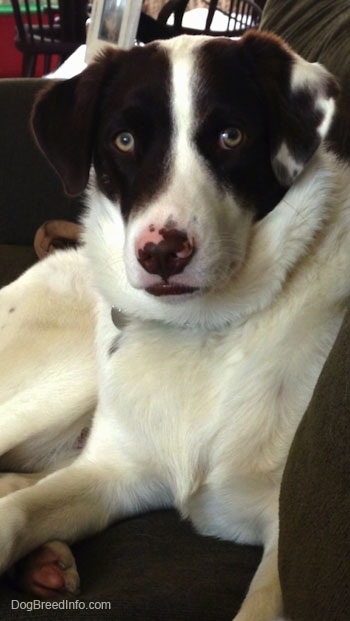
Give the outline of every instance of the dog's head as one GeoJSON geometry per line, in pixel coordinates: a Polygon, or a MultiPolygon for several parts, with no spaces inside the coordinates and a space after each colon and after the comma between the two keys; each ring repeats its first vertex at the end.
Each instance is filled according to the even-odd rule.
{"type": "Polygon", "coordinates": [[[322,66],[305,62],[274,36],[251,32],[238,41],[221,38],[182,37],[124,51],[108,51],[77,77],[54,85],[39,98],[33,114],[33,127],[39,144],[60,176],[68,194],[81,193],[90,181],[90,213],[86,236],[88,250],[98,271],[102,290],[112,304],[122,305],[126,311],[148,317],[178,322],[199,321],[213,323],[220,296],[228,300],[221,321],[229,320],[234,303],[229,291],[236,291],[238,303],[242,308],[245,287],[253,290],[250,262],[258,260],[253,281],[263,281],[267,249],[262,248],[259,260],[253,257],[257,226],[270,218],[292,185],[298,183],[326,135],[333,117],[337,84],[322,66]]]}

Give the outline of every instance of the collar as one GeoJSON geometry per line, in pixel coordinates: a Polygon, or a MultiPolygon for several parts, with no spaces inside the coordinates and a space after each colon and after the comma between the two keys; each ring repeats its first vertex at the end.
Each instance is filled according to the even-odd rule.
{"type": "MultiPolygon", "coordinates": [[[[122,331],[126,326],[130,324],[131,318],[127,316],[125,312],[120,307],[112,306],[111,309],[111,318],[114,325],[118,330],[122,331]]],[[[190,322],[186,322],[180,326],[175,326],[176,328],[185,329],[193,329],[198,327],[190,322]]],[[[154,323],[159,323],[155,320],[149,320],[149,322],[154,323]]]]}
{"type": "Polygon", "coordinates": [[[114,306],[112,306],[111,311],[111,316],[113,324],[118,328],[116,329],[122,330],[127,326],[130,321],[127,316],[123,311],[122,309],[114,306]]]}
{"type": "MultiPolygon", "coordinates": [[[[175,328],[181,330],[190,330],[210,332],[220,332],[226,329],[232,324],[229,320],[223,325],[219,327],[209,327],[199,326],[188,321],[181,325],[177,325],[167,324],[167,322],[163,322],[155,320],[147,320],[146,323],[155,323],[159,324],[160,323],[171,328],[175,328]]],[[[121,331],[131,323],[132,318],[127,315],[121,307],[111,306],[111,318],[114,325],[117,329],[121,331]]],[[[137,320],[142,322],[142,319],[137,320]]]]}

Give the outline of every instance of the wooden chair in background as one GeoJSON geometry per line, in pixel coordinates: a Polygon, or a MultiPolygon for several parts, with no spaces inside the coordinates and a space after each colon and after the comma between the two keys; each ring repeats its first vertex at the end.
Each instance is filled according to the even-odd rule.
{"type": "Polygon", "coordinates": [[[240,37],[246,30],[258,28],[261,20],[262,11],[259,5],[252,0],[231,0],[221,4],[219,0],[209,0],[203,4],[207,5],[207,9],[205,23],[202,28],[199,28],[186,25],[185,13],[189,0],[169,0],[163,7],[159,14],[158,19],[162,25],[172,29],[175,34],[205,34],[213,36],[217,36],[240,37]],[[214,21],[216,16],[220,16],[220,29],[216,26],[214,21]],[[167,22],[171,17],[171,23],[167,22]]]}
{"type": "Polygon", "coordinates": [[[88,0],[59,0],[55,2],[51,0],[45,0],[45,5],[39,0],[34,1],[24,0],[20,2],[16,0],[11,0],[16,26],[15,46],[23,54],[22,69],[22,76],[32,78],[35,74],[38,55],[44,55],[44,75],[52,70],[52,61],[56,56],[59,66],[80,45],[85,42],[85,24],[87,17],[88,0]],[[35,9],[32,8],[35,3],[35,9]]]}

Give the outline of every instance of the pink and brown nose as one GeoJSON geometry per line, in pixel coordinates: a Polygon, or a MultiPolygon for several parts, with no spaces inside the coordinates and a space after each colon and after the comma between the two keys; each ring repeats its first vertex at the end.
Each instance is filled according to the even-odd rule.
{"type": "Polygon", "coordinates": [[[136,244],[136,253],[139,262],[148,273],[158,274],[166,283],[170,277],[183,271],[194,255],[195,250],[194,239],[189,239],[186,232],[173,228],[163,228],[159,230],[152,228],[141,234],[136,244]]]}

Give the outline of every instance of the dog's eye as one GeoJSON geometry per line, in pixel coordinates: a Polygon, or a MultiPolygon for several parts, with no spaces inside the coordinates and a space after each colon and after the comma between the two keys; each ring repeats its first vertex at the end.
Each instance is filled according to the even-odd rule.
{"type": "Polygon", "coordinates": [[[130,153],[134,151],[135,145],[135,140],[133,136],[130,132],[120,132],[114,139],[115,145],[118,149],[120,151],[124,153],[130,153]]]}
{"type": "Polygon", "coordinates": [[[236,127],[228,127],[220,134],[219,143],[222,149],[232,149],[240,145],[243,141],[244,135],[240,129],[236,127]]]}

